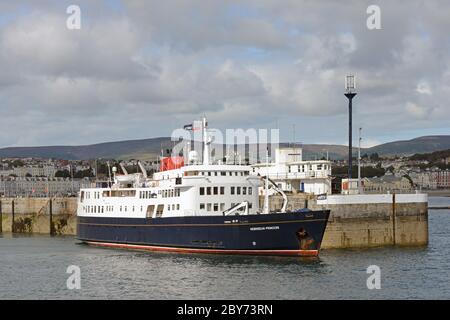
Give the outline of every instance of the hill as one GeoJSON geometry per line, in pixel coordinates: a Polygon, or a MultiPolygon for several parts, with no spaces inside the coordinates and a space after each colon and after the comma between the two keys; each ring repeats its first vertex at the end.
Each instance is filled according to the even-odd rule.
{"type": "MultiPolygon", "coordinates": [[[[160,137],[156,138],[110,142],[89,145],[75,146],[51,146],[29,147],[9,147],[0,149],[0,157],[16,157],[23,158],[27,157],[46,158],[54,158],[72,160],[103,158],[126,159],[139,159],[144,160],[155,159],[160,153],[162,149],[173,144],[168,137],[160,137]]],[[[377,153],[381,156],[394,155],[412,155],[418,153],[428,153],[443,150],[450,149],[450,135],[445,136],[429,136],[421,137],[409,140],[391,142],[360,150],[362,154],[366,153],[368,154],[377,153]]],[[[326,156],[328,151],[329,159],[346,159],[348,150],[346,146],[342,145],[302,144],[304,159],[319,159],[326,156]]],[[[287,143],[281,143],[282,147],[288,145],[287,143]]],[[[356,153],[357,149],[355,147],[352,152],[356,153]]]]}
{"type": "Polygon", "coordinates": [[[396,141],[382,144],[369,148],[364,151],[367,153],[377,153],[384,156],[393,155],[410,155],[424,153],[429,153],[442,150],[450,149],[450,135],[437,135],[435,136],[424,136],[409,140],[396,141]]]}

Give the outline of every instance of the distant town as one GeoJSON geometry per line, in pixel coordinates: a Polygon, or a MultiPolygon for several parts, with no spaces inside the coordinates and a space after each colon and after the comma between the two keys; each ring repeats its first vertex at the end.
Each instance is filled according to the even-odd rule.
{"type": "MultiPolygon", "coordinates": [[[[119,160],[111,159],[83,160],[70,160],[31,158],[0,158],[0,197],[29,197],[76,196],[80,188],[90,187],[107,183],[111,178],[111,168],[115,165],[121,174],[119,160]]],[[[416,190],[433,190],[450,189],[450,149],[430,153],[416,154],[409,156],[388,156],[381,157],[377,153],[363,154],[360,160],[360,174],[362,193],[410,192],[416,190]]],[[[286,155],[278,154],[271,159],[272,173],[269,169],[269,177],[276,181],[280,188],[288,192],[305,192],[317,194],[352,193],[357,189],[358,165],[358,159],[354,158],[352,169],[352,180],[348,182],[348,163],[344,160],[329,160],[324,157],[315,161],[302,159],[302,148],[295,148],[296,157],[288,157],[292,152],[292,148],[282,148],[286,155]]],[[[159,159],[140,161],[149,175],[159,170],[159,159]]],[[[137,160],[133,159],[120,162],[123,167],[130,173],[139,172],[137,160]]],[[[253,166],[254,172],[259,173],[267,169],[265,164],[257,163],[247,163],[253,166]]]]}

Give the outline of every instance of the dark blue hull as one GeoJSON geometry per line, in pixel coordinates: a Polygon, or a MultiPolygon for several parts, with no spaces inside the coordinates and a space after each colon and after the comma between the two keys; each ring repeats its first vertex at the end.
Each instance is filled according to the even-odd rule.
{"type": "Polygon", "coordinates": [[[199,216],[164,218],[148,219],[92,217],[78,217],[77,239],[93,245],[148,250],[158,250],[182,252],[200,252],[209,253],[275,255],[317,255],[322,241],[329,215],[329,210],[317,211],[300,210],[295,212],[254,215],[228,216],[199,216]]]}

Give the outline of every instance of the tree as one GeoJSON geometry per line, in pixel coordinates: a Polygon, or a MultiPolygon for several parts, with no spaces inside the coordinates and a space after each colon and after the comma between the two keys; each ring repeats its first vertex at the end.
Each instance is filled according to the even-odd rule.
{"type": "Polygon", "coordinates": [[[59,170],[55,173],[55,177],[69,178],[71,176],[69,171],[66,169],[64,170],[59,170]]]}
{"type": "Polygon", "coordinates": [[[23,161],[19,160],[15,160],[12,162],[12,166],[15,167],[23,167],[24,165],[23,161]]]}
{"type": "Polygon", "coordinates": [[[374,161],[378,161],[380,158],[378,154],[379,153],[373,153],[370,155],[370,159],[374,161]]]}

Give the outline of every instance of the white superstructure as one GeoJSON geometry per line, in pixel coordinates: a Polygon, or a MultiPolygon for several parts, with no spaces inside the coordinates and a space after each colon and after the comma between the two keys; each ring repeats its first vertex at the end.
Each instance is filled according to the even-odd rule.
{"type": "MultiPolygon", "coordinates": [[[[327,160],[302,160],[302,148],[277,148],[275,155],[275,162],[264,163],[260,163],[252,165],[252,173],[264,176],[268,175],[270,179],[274,181],[281,190],[289,192],[303,192],[315,194],[331,194],[331,162],[327,160]]],[[[260,188],[260,192],[264,194],[264,188],[260,188]]]]}
{"type": "Polygon", "coordinates": [[[178,168],[155,173],[152,178],[148,178],[141,166],[142,173],[116,175],[114,170],[114,181],[110,188],[93,188],[81,189],[78,206],[78,216],[84,216],[128,218],[148,218],[211,215],[252,214],[260,213],[259,204],[258,188],[261,184],[261,177],[253,175],[251,166],[219,164],[211,164],[209,156],[209,142],[206,126],[206,119],[204,119],[202,129],[204,133],[204,149],[202,162],[198,164],[182,166],[178,168]]]}

